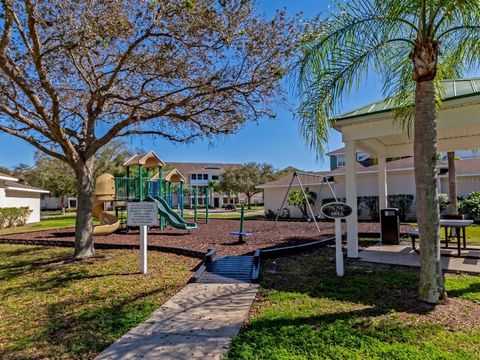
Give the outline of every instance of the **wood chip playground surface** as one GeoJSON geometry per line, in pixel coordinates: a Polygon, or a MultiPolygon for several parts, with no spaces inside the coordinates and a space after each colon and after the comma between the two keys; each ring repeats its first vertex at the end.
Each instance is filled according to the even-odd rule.
{"type": "MultiPolygon", "coordinates": [[[[215,248],[220,255],[241,255],[254,252],[258,248],[262,249],[298,245],[333,236],[334,232],[334,222],[319,222],[321,233],[319,234],[314,223],[291,221],[279,221],[274,228],[274,221],[260,220],[245,220],[244,230],[253,233],[253,236],[247,238],[244,244],[238,243],[238,237],[230,235],[230,231],[238,231],[240,221],[232,220],[211,219],[208,224],[200,222],[199,228],[190,232],[171,228],[163,231],[154,228],[149,230],[148,241],[149,245],[156,245],[194,250],[204,252],[211,248],[215,248]]],[[[62,229],[50,230],[0,236],[0,238],[13,240],[20,239],[42,241],[40,240],[50,241],[61,240],[74,242],[74,228],[64,228],[62,229]]],[[[112,234],[107,236],[95,236],[95,244],[139,245],[138,231],[131,230],[112,234]]],[[[378,223],[359,223],[359,233],[378,233],[380,229],[378,223]]],[[[401,225],[401,232],[407,232],[413,227],[406,225],[401,225]]]]}

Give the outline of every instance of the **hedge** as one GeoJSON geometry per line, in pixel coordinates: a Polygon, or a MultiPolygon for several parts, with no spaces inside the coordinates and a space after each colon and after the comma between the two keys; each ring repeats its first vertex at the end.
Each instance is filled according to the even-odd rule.
{"type": "MultiPolygon", "coordinates": [[[[398,208],[399,212],[400,221],[405,222],[410,212],[411,208],[413,204],[414,196],[410,194],[399,194],[397,195],[388,195],[389,206],[393,208],[398,208]]],[[[359,211],[359,216],[362,207],[367,208],[369,211],[371,220],[377,221],[379,218],[379,200],[378,196],[358,196],[357,199],[357,204],[359,211]]],[[[325,204],[336,201],[334,198],[326,198],[322,200],[322,204],[325,204]]],[[[338,201],[344,202],[347,200],[344,198],[338,198],[338,201]]]]}
{"type": "Polygon", "coordinates": [[[15,226],[21,226],[25,225],[29,217],[33,210],[28,207],[22,207],[18,208],[0,208],[0,228],[7,228],[15,226]]]}

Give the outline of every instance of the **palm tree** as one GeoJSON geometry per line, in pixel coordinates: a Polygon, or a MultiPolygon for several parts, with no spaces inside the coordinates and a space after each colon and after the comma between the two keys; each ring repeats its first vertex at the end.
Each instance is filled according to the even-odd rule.
{"type": "Polygon", "coordinates": [[[208,185],[210,196],[210,206],[214,206],[213,201],[214,203],[214,196],[220,189],[220,182],[217,180],[210,180],[208,181],[208,185]]]}
{"type": "Polygon", "coordinates": [[[330,126],[345,96],[370,74],[374,74],[383,80],[385,95],[391,97],[396,106],[395,114],[397,120],[408,133],[413,121],[414,135],[415,176],[416,186],[418,222],[422,245],[419,298],[424,301],[435,304],[446,297],[440,261],[439,216],[438,194],[435,168],[437,111],[440,101],[441,90],[439,80],[460,76],[478,64],[477,60],[480,53],[480,8],[476,0],[351,0],[347,2],[336,2],[329,16],[313,22],[302,40],[302,53],[298,66],[298,82],[302,101],[299,110],[300,128],[308,145],[318,151],[323,152],[330,126]]]}

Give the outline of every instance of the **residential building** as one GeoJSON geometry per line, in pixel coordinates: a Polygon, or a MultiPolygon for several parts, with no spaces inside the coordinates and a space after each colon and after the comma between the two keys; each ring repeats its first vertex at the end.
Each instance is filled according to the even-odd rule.
{"type": "Polygon", "coordinates": [[[40,221],[40,199],[42,194],[47,194],[48,191],[24,185],[19,183],[19,179],[6,174],[0,173],[0,208],[12,208],[29,207],[32,211],[26,223],[34,223],[40,221]]]}
{"type": "Polygon", "coordinates": [[[41,199],[41,209],[44,210],[61,210],[63,205],[66,209],[76,209],[77,205],[77,201],[76,197],[69,196],[65,196],[63,200],[59,197],[43,196],[41,199]]]}
{"type": "MultiPolygon", "coordinates": [[[[213,181],[221,182],[221,177],[225,170],[230,169],[238,168],[242,166],[242,164],[236,163],[204,163],[182,162],[167,162],[165,166],[176,169],[187,179],[188,186],[197,190],[198,194],[198,205],[206,205],[205,193],[205,189],[209,187],[209,183],[213,181]]],[[[229,196],[221,191],[217,191],[209,194],[209,203],[211,207],[219,208],[229,203],[236,204],[246,199],[245,194],[232,194],[229,196]]],[[[258,204],[263,203],[263,197],[261,193],[256,195],[252,199],[252,204],[258,204]]],[[[193,196],[191,196],[185,200],[185,205],[190,207],[193,203],[193,196]]]]}
{"type": "MultiPolygon", "coordinates": [[[[404,157],[397,159],[389,159],[386,164],[387,172],[387,183],[390,206],[403,206],[403,216],[405,220],[416,220],[415,197],[415,185],[413,157],[404,157]]],[[[336,196],[340,200],[345,200],[346,196],[345,177],[345,166],[337,159],[344,153],[342,148],[329,153],[332,170],[320,172],[304,172],[299,175],[302,185],[317,194],[317,199],[313,207],[314,213],[320,216],[320,209],[323,204],[336,196]],[[323,178],[328,179],[328,183],[324,182],[323,178]]],[[[357,191],[359,211],[359,219],[366,220],[378,217],[378,211],[378,166],[375,158],[363,153],[357,153],[356,173],[357,177],[357,191]],[[373,165],[364,166],[365,163],[373,165]]],[[[456,159],[457,191],[459,197],[464,197],[473,191],[480,191],[480,158],[456,159]]],[[[265,209],[276,213],[280,208],[293,175],[289,174],[277,180],[264,184],[258,187],[264,190],[264,197],[265,209]]],[[[437,165],[439,176],[438,185],[440,193],[448,194],[449,190],[448,183],[448,166],[447,161],[438,161],[437,165]]],[[[284,205],[292,217],[301,217],[301,212],[295,207],[284,205]]],[[[294,181],[292,188],[300,188],[298,182],[294,181]]]]}

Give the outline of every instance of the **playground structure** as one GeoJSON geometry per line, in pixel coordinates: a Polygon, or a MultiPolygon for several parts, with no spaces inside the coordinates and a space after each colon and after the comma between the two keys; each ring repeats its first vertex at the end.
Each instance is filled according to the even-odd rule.
{"type": "MultiPolygon", "coordinates": [[[[104,174],[97,179],[95,194],[94,216],[100,220],[100,225],[94,229],[94,235],[108,235],[120,228],[126,217],[126,202],[139,201],[151,201],[156,202],[159,210],[159,221],[160,229],[164,230],[168,225],[178,229],[189,230],[197,228],[198,208],[198,191],[194,189],[185,189],[186,178],[176,169],[166,169],[166,164],[152,151],[146,154],[135,154],[123,164],[126,168],[126,177],[114,177],[109,174],[104,174]],[[183,219],[185,207],[184,196],[190,196],[194,212],[194,222],[188,222],[183,219]],[[111,202],[115,204],[115,215],[104,212],[102,208],[104,202],[111,202]]],[[[208,224],[208,188],[204,193],[206,200],[205,220],[208,224]]]]}
{"type": "Polygon", "coordinates": [[[103,174],[97,178],[92,211],[94,217],[99,219],[100,225],[94,227],[93,234],[99,236],[109,235],[117,230],[120,226],[120,221],[116,216],[103,211],[103,204],[106,202],[112,202],[115,198],[115,184],[114,177],[109,174],[103,174]]]}
{"type": "Polygon", "coordinates": [[[242,202],[241,206],[240,217],[240,228],[238,232],[234,231],[228,233],[231,235],[238,236],[238,241],[239,243],[243,243],[245,242],[244,237],[248,237],[253,235],[253,233],[247,232],[244,231],[244,205],[242,202]]]}

